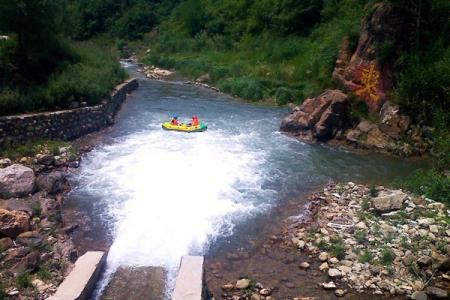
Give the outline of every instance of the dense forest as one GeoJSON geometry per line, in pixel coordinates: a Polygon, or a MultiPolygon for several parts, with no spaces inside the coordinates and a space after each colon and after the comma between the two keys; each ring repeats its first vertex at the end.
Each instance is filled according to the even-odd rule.
{"type": "MultiPolygon", "coordinates": [[[[448,169],[450,162],[449,108],[450,104],[450,23],[448,17],[450,2],[446,0],[269,0],[106,0],[31,0],[25,1],[13,0],[0,3],[0,90],[0,115],[70,107],[79,103],[94,104],[107,95],[112,86],[126,77],[116,60],[118,56],[127,57],[135,53],[143,63],[175,69],[193,79],[208,73],[210,83],[231,94],[253,101],[270,99],[281,105],[291,102],[300,103],[307,97],[318,93],[324,89],[336,86],[331,77],[343,38],[347,36],[351,47],[356,47],[360,35],[361,20],[371,12],[376,1],[400,6],[405,10],[409,31],[404,33],[406,46],[400,49],[395,46],[396,41],[387,40],[377,45],[376,54],[379,61],[395,69],[394,90],[389,97],[419,124],[429,125],[435,127],[435,164],[438,172],[448,169]]],[[[432,185],[443,179],[434,173],[427,185],[432,185]]],[[[442,192],[449,194],[447,181],[442,192]]],[[[416,182],[411,187],[420,186],[424,183],[416,182]]]]}

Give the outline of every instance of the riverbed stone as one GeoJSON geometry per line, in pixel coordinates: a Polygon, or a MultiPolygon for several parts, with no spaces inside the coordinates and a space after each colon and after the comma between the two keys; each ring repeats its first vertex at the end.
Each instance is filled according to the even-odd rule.
{"type": "Polygon", "coordinates": [[[414,300],[427,300],[428,298],[427,294],[425,292],[421,291],[416,291],[411,295],[411,299],[414,300]]]}
{"type": "Polygon", "coordinates": [[[18,198],[12,198],[10,199],[4,200],[0,200],[0,208],[3,209],[10,211],[23,211],[31,215],[32,215],[32,210],[30,206],[24,199],[18,198]]]}
{"type": "Polygon", "coordinates": [[[332,290],[336,289],[336,286],[334,282],[332,281],[331,281],[327,283],[322,283],[322,287],[327,290],[332,290]]]}
{"type": "Polygon", "coordinates": [[[164,298],[166,271],[160,267],[120,267],[113,276],[104,293],[101,300],[115,300],[128,299],[133,300],[148,299],[163,300],[164,298]]]}
{"type": "Polygon", "coordinates": [[[237,281],[235,287],[238,289],[246,289],[250,284],[250,280],[245,278],[243,279],[241,279],[237,281]]]}
{"type": "Polygon", "coordinates": [[[11,212],[4,209],[0,209],[0,233],[1,233],[9,237],[15,238],[17,236],[21,233],[29,230],[29,223],[30,217],[27,213],[19,211],[13,211],[11,212]]]}
{"type": "Polygon", "coordinates": [[[0,170],[0,197],[7,199],[8,198],[18,197],[18,198],[26,196],[34,191],[35,187],[35,177],[34,173],[32,169],[19,164],[14,164],[0,170]]]}
{"type": "Polygon", "coordinates": [[[399,190],[394,190],[388,192],[384,191],[380,192],[379,196],[372,199],[372,204],[375,210],[379,213],[385,213],[400,209],[402,208],[404,200],[407,198],[407,194],[399,190]]]}
{"type": "Polygon", "coordinates": [[[340,271],[337,269],[333,268],[328,270],[328,276],[333,279],[336,279],[341,277],[342,275],[340,271]]]}
{"type": "Polygon", "coordinates": [[[448,296],[448,292],[445,290],[435,287],[427,287],[426,292],[429,297],[434,300],[445,299],[447,299],[448,296]]]}
{"type": "Polygon", "coordinates": [[[307,262],[302,262],[299,266],[300,268],[305,270],[309,268],[310,266],[311,265],[307,262]]]}
{"type": "Polygon", "coordinates": [[[324,262],[328,260],[328,256],[329,257],[327,252],[322,252],[318,255],[320,256],[318,257],[320,261],[324,262]]]}
{"type": "Polygon", "coordinates": [[[335,291],[335,295],[338,297],[343,297],[345,295],[345,291],[341,289],[336,289],[335,291]]]}
{"type": "Polygon", "coordinates": [[[321,271],[325,271],[329,269],[329,266],[327,262],[322,263],[319,267],[320,272],[321,271]]]}
{"type": "Polygon", "coordinates": [[[44,191],[49,193],[54,194],[70,190],[70,185],[63,172],[59,171],[52,171],[51,173],[41,174],[37,177],[36,182],[37,186],[40,191],[44,191]]]}
{"type": "Polygon", "coordinates": [[[432,263],[432,258],[428,256],[424,255],[425,256],[422,256],[417,260],[417,264],[421,267],[427,267],[431,265],[432,263]]]}

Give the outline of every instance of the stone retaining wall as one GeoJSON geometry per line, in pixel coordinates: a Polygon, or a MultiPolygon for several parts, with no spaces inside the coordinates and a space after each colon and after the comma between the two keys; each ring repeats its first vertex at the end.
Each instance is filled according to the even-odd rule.
{"type": "Polygon", "coordinates": [[[23,143],[39,139],[54,139],[71,140],[101,129],[113,124],[115,115],[125,100],[128,94],[138,88],[138,82],[136,78],[132,78],[121,84],[115,87],[109,99],[105,99],[99,105],[59,111],[20,115],[0,117],[0,148],[10,144],[23,143]]]}

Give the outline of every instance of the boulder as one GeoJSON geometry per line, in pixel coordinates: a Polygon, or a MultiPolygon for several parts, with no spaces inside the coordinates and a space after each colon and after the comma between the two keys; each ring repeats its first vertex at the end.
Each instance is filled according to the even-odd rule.
{"type": "Polygon", "coordinates": [[[37,186],[40,191],[45,191],[51,194],[54,194],[70,190],[70,185],[68,181],[63,172],[59,171],[53,171],[50,173],[42,174],[37,177],[36,182],[37,186]]]}
{"type": "Polygon", "coordinates": [[[426,255],[422,256],[417,260],[417,264],[421,267],[427,267],[431,265],[432,263],[432,258],[428,256],[424,256],[426,255]]]}
{"type": "Polygon", "coordinates": [[[14,238],[21,233],[29,230],[29,223],[30,217],[27,213],[19,211],[8,211],[4,209],[0,209],[0,233],[7,236],[14,238]]]}
{"type": "Polygon", "coordinates": [[[438,264],[438,269],[442,272],[446,272],[450,271],[450,258],[447,258],[443,260],[438,264]]]}
{"type": "Polygon", "coordinates": [[[4,159],[0,159],[0,168],[4,168],[12,164],[12,161],[8,158],[2,158],[4,159]]]}
{"type": "Polygon", "coordinates": [[[29,168],[19,164],[14,164],[0,170],[0,197],[5,198],[17,197],[21,197],[26,196],[34,191],[35,187],[35,176],[33,170],[29,168]]]}
{"type": "Polygon", "coordinates": [[[12,198],[10,199],[4,200],[0,200],[0,208],[3,209],[10,211],[23,211],[29,214],[31,216],[33,212],[29,204],[22,199],[18,198],[12,198]]]}
{"type": "Polygon", "coordinates": [[[53,164],[54,162],[54,156],[49,154],[37,154],[36,157],[37,162],[40,164],[48,166],[53,164]]]}
{"type": "Polygon", "coordinates": [[[447,299],[448,296],[448,292],[445,290],[435,287],[427,287],[426,290],[427,295],[432,299],[434,300],[443,299],[447,299]]]}
{"type": "Polygon", "coordinates": [[[339,90],[328,90],[315,98],[307,98],[300,107],[295,107],[289,115],[283,119],[280,130],[321,141],[325,141],[333,137],[339,129],[342,129],[347,120],[348,114],[349,102],[346,94],[339,90]]]}
{"type": "Polygon", "coordinates": [[[37,251],[33,251],[23,258],[14,268],[16,270],[28,271],[32,271],[36,270],[39,265],[40,261],[40,253],[37,251]]]}
{"type": "Polygon", "coordinates": [[[7,237],[3,238],[0,238],[0,253],[1,253],[6,250],[12,247],[13,246],[13,242],[11,238],[7,237]]]}
{"type": "Polygon", "coordinates": [[[416,291],[411,295],[411,299],[414,300],[427,300],[428,298],[426,293],[422,291],[416,291]]]}
{"type": "Polygon", "coordinates": [[[36,231],[30,231],[19,234],[16,239],[16,242],[25,246],[34,247],[40,246],[41,245],[43,241],[43,237],[36,231]]]}
{"type": "Polygon", "coordinates": [[[389,193],[382,191],[378,197],[372,198],[372,205],[377,213],[386,213],[395,210],[401,209],[406,198],[407,198],[407,194],[406,194],[400,190],[394,190],[389,192],[389,193]]]}

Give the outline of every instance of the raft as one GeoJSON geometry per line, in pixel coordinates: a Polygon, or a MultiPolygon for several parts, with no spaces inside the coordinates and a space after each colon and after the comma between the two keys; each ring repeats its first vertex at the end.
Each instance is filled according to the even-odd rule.
{"type": "Polygon", "coordinates": [[[173,126],[170,122],[166,122],[162,124],[162,128],[168,130],[178,131],[185,132],[200,132],[208,130],[206,124],[202,123],[196,126],[189,126],[188,124],[174,125],[173,126]]]}

